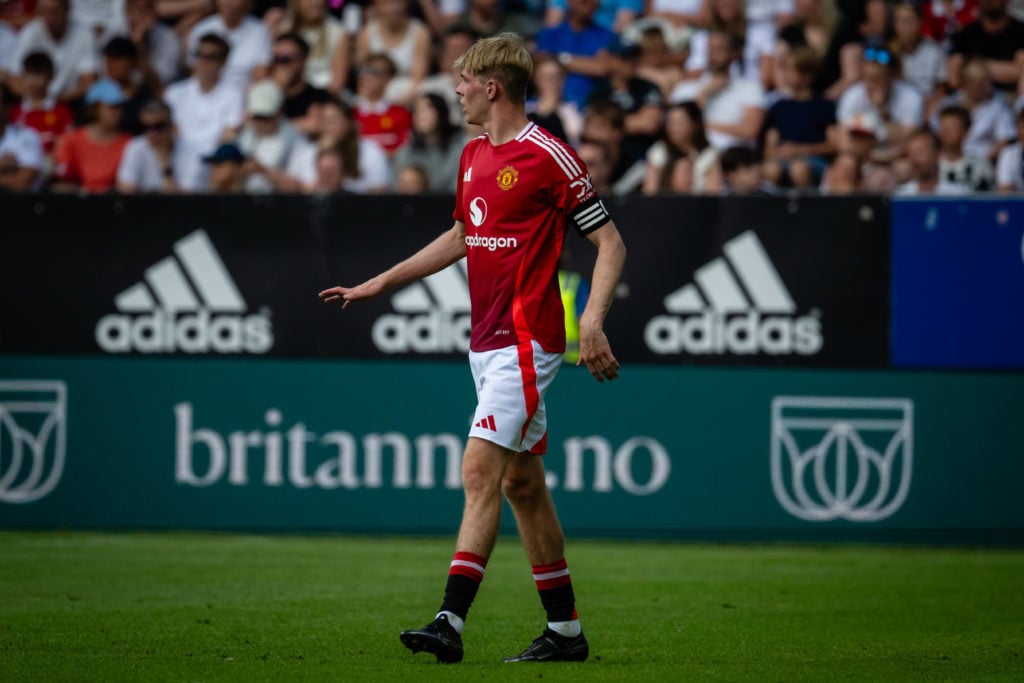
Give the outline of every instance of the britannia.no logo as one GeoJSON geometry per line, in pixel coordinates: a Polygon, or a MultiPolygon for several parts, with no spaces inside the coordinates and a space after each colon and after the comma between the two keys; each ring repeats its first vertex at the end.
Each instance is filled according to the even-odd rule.
{"type": "Polygon", "coordinates": [[[871,522],[885,519],[897,511],[906,499],[911,484],[913,440],[913,401],[902,398],[821,397],[778,396],[772,401],[771,478],[775,496],[782,507],[795,517],[810,521],[846,520],[856,522],[871,522]]]}
{"type": "Polygon", "coordinates": [[[51,492],[60,480],[64,468],[66,437],[66,402],[67,390],[64,381],[0,381],[0,503],[28,503],[39,499],[51,492]]]}

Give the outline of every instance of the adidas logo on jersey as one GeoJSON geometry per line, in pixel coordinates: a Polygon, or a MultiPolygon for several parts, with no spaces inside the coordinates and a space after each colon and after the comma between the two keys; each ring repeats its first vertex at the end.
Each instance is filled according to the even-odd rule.
{"type": "Polygon", "coordinates": [[[104,351],[115,353],[135,352],[150,353],[166,353],[180,351],[188,353],[267,353],[273,345],[271,321],[267,311],[246,315],[247,306],[205,231],[197,230],[174,244],[174,253],[145,270],[145,279],[115,296],[115,305],[119,313],[107,315],[99,321],[95,329],[95,340],[104,351]]]}
{"type": "Polygon", "coordinates": [[[723,246],[724,257],[716,258],[694,272],[693,281],[665,297],[664,305],[670,315],[659,315],[650,320],[645,329],[645,340],[650,350],[660,354],[788,354],[811,355],[818,353],[823,345],[820,314],[796,316],[796,305],[755,233],[751,229],[729,241],[723,246]]]}
{"type": "Polygon", "coordinates": [[[471,332],[470,301],[465,258],[453,265],[400,290],[391,297],[391,304],[397,313],[385,314],[376,320],[372,329],[372,339],[376,348],[385,353],[433,353],[468,352],[471,332]]]}
{"type": "Polygon", "coordinates": [[[497,432],[495,420],[493,415],[489,415],[476,423],[475,422],[474,427],[475,427],[491,431],[497,432]]]}

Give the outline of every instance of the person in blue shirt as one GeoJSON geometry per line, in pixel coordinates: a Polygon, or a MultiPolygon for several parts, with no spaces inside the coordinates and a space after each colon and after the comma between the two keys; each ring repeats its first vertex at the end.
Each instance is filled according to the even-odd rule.
{"type": "MultiPolygon", "coordinates": [[[[621,34],[635,20],[644,14],[644,0],[599,0],[597,12],[594,18],[595,23],[616,33],[621,34]]],[[[562,22],[565,18],[568,0],[550,0],[544,19],[545,25],[552,26],[562,22]]]]}
{"type": "Polygon", "coordinates": [[[610,74],[611,62],[609,47],[617,38],[615,33],[595,23],[594,18],[598,8],[598,0],[568,0],[567,19],[558,25],[542,29],[536,37],[536,50],[556,58],[566,69],[567,74],[563,98],[575,104],[582,110],[592,89],[610,74]]]}

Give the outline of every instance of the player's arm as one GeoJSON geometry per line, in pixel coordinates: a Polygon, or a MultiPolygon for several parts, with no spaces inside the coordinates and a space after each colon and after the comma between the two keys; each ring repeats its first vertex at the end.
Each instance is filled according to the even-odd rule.
{"type": "Polygon", "coordinates": [[[413,255],[384,272],[354,287],[336,286],[320,292],[319,296],[325,303],[342,302],[342,308],[348,307],[350,302],[371,298],[387,290],[413,281],[437,272],[451,265],[466,255],[465,234],[465,225],[457,220],[452,227],[413,255]]]}
{"type": "Polygon", "coordinates": [[[617,379],[620,365],[613,355],[603,326],[622,273],[626,251],[621,235],[612,221],[608,220],[600,227],[585,235],[597,248],[598,252],[591,280],[591,289],[586,306],[579,322],[580,346],[579,364],[585,363],[593,376],[600,382],[617,379]]]}

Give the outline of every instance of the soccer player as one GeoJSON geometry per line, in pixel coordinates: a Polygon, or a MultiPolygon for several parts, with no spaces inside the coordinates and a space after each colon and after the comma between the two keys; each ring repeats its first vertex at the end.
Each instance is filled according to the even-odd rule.
{"type": "Polygon", "coordinates": [[[547,618],[547,628],[527,649],[505,661],[584,661],[590,650],[577,616],[560,523],[546,483],[541,455],[546,451],[545,393],[559,368],[565,348],[565,325],[557,278],[559,257],[569,223],[598,248],[589,299],[580,321],[580,361],[599,382],[617,379],[619,367],[602,327],[622,271],[626,250],[607,210],[593,190],[588,171],[573,150],[528,120],[523,105],[534,65],[521,37],[507,33],[477,41],[454,65],[461,73],[456,91],[468,122],[481,126],[486,134],[469,142],[462,153],[453,227],[409,258],[355,287],[334,287],[320,292],[321,300],[348,305],[439,271],[467,256],[472,312],[470,361],[479,400],[461,466],[465,506],[440,610],[434,620],[422,628],[401,632],[401,640],[412,652],[427,651],[446,664],[463,660],[462,629],[497,538],[503,494],[511,505],[547,618]]]}

